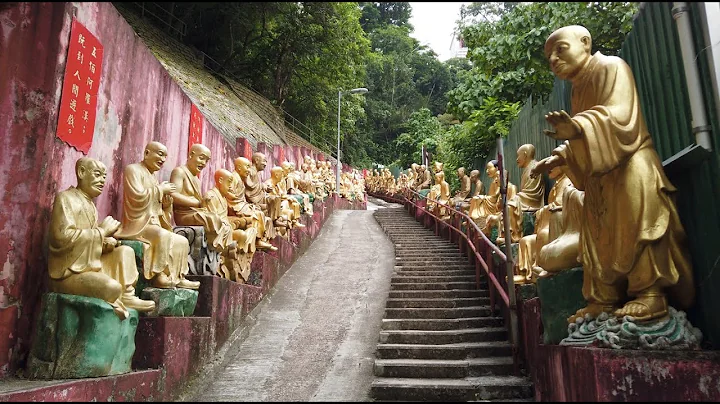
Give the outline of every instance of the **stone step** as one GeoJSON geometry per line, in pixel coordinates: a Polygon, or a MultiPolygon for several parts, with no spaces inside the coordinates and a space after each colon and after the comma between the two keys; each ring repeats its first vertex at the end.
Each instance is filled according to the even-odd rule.
{"type": "Polygon", "coordinates": [[[465,342],[500,341],[507,340],[507,330],[503,327],[490,327],[486,328],[473,328],[454,330],[383,330],[380,334],[380,343],[405,344],[432,344],[436,345],[460,343],[465,342]]]}
{"type": "Polygon", "coordinates": [[[498,375],[510,375],[514,370],[512,357],[490,357],[488,358],[472,358],[465,360],[437,360],[415,359],[376,359],[374,365],[374,373],[376,377],[397,378],[459,378],[498,375]]]}
{"type": "Polygon", "coordinates": [[[476,317],[491,316],[490,306],[470,306],[468,307],[442,308],[386,308],[384,318],[411,318],[424,319],[457,318],[476,317]]]}
{"type": "Polygon", "coordinates": [[[450,299],[476,297],[489,297],[489,291],[486,289],[469,289],[455,290],[449,289],[451,290],[390,290],[388,297],[390,299],[450,299]]]}
{"type": "Polygon", "coordinates": [[[475,282],[475,275],[450,276],[435,276],[425,275],[417,276],[401,275],[391,276],[391,284],[406,283],[412,282],[417,283],[426,283],[430,282],[437,283],[462,282],[475,282]]]}
{"type": "Polygon", "coordinates": [[[472,297],[468,298],[401,298],[388,298],[386,302],[386,308],[444,308],[465,307],[489,305],[489,297],[472,297]]]}
{"type": "Polygon", "coordinates": [[[499,327],[504,326],[504,321],[502,317],[488,317],[476,317],[448,319],[383,319],[381,328],[384,330],[446,330],[487,327],[499,327]]]}
{"type": "Polygon", "coordinates": [[[441,290],[464,289],[476,289],[476,285],[475,282],[458,282],[436,283],[423,283],[410,282],[406,283],[393,283],[391,286],[391,290],[441,290]]]}
{"type": "Polygon", "coordinates": [[[528,398],[534,395],[532,383],[526,378],[511,376],[482,376],[459,379],[386,378],[378,378],[371,384],[371,395],[373,399],[378,400],[434,401],[461,401],[528,398]]]}
{"type": "Polygon", "coordinates": [[[395,257],[396,262],[400,261],[407,262],[425,262],[434,263],[438,262],[449,263],[456,263],[460,262],[464,263],[468,263],[468,257],[464,255],[458,254],[457,255],[448,257],[449,256],[429,255],[424,256],[422,255],[398,256],[395,257]]]}
{"type": "Polygon", "coordinates": [[[427,247],[419,249],[407,249],[403,247],[395,248],[395,252],[396,256],[409,256],[422,254],[431,255],[437,255],[442,256],[454,254],[459,254],[462,256],[466,256],[455,247],[427,247]]]}
{"type": "Polygon", "coordinates": [[[455,257],[460,258],[466,258],[466,255],[460,253],[457,249],[453,250],[431,251],[433,250],[425,249],[427,250],[409,251],[395,251],[396,257],[409,258],[424,258],[429,256],[434,257],[451,258],[455,257]]]}
{"type": "Polygon", "coordinates": [[[475,271],[475,266],[471,264],[467,263],[446,263],[425,264],[427,263],[419,264],[413,264],[403,265],[403,263],[396,263],[394,267],[395,271],[404,270],[415,270],[419,271],[430,270],[468,270],[475,271]]]}
{"type": "Polygon", "coordinates": [[[438,345],[428,344],[386,344],[380,343],[377,347],[376,356],[381,359],[433,359],[458,360],[470,358],[482,358],[496,356],[511,356],[512,353],[511,346],[507,341],[490,341],[486,342],[459,343],[438,345]]]}
{"type": "Polygon", "coordinates": [[[411,276],[409,277],[427,276],[431,277],[444,276],[470,276],[475,277],[475,271],[467,269],[459,270],[452,269],[448,270],[412,270],[412,267],[407,269],[402,269],[395,271],[394,276],[400,277],[411,276]]]}

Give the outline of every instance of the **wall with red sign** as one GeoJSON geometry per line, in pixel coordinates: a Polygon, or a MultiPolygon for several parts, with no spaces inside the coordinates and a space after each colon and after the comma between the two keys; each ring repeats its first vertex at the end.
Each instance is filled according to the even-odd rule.
{"type": "Polygon", "coordinates": [[[0,7],[0,112],[0,149],[4,152],[0,164],[0,194],[3,198],[0,219],[0,379],[23,367],[30,340],[35,309],[46,286],[47,263],[44,242],[54,194],[76,183],[74,166],[77,159],[86,155],[101,161],[108,167],[108,177],[104,192],[96,201],[100,218],[110,214],[120,220],[122,201],[122,170],[126,165],[140,161],[145,145],[154,139],[167,145],[169,157],[157,177],[167,181],[172,168],[185,162],[189,145],[198,139],[212,151],[212,161],[200,176],[203,191],[208,191],[213,185],[212,171],[219,167],[231,168],[236,146],[229,142],[194,109],[191,101],[110,3],[83,2],[67,3],[13,3],[0,7]]]}

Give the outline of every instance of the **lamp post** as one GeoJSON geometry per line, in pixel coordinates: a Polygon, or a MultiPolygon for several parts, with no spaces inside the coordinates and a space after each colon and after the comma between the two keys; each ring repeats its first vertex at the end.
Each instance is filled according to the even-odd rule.
{"type": "Polygon", "coordinates": [[[340,174],[341,170],[340,151],[340,130],[341,100],[342,94],[346,93],[351,94],[363,94],[368,92],[368,88],[356,88],[343,92],[341,89],[338,93],[338,114],[337,121],[338,125],[337,148],[337,160],[336,183],[336,194],[339,194],[340,186],[340,174]]]}

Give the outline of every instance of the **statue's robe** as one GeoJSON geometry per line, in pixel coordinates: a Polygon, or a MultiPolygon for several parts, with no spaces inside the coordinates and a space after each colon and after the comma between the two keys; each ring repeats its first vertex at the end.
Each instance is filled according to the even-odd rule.
{"type": "Polygon", "coordinates": [[[277,197],[281,201],[280,206],[284,213],[290,213],[286,216],[292,221],[298,220],[300,217],[300,204],[288,195],[285,186],[285,181],[281,180],[275,184],[272,182],[272,178],[270,178],[264,183],[272,188],[271,194],[277,197]]]}
{"type": "MultiPolygon", "coordinates": [[[[228,216],[229,204],[218,188],[213,188],[205,194],[204,200],[205,206],[209,212],[210,212],[229,221],[228,216]]],[[[233,231],[233,240],[237,242],[237,249],[245,252],[254,252],[255,250],[254,246],[257,234],[256,230],[252,226],[247,230],[242,229],[233,231]]]]}
{"type": "Polygon", "coordinates": [[[313,214],[312,207],[309,196],[300,190],[300,182],[301,178],[296,171],[291,171],[293,172],[288,173],[286,178],[284,179],[286,188],[289,195],[297,200],[297,202],[301,204],[304,213],[311,215],[313,214]]]}
{"type": "Polygon", "coordinates": [[[127,166],[124,171],[124,190],[122,224],[121,228],[114,237],[121,239],[137,240],[144,243],[143,273],[146,279],[151,279],[159,273],[165,273],[173,283],[177,284],[188,273],[188,261],[189,247],[188,240],[184,237],[173,233],[170,218],[170,210],[163,210],[162,203],[163,196],[157,178],[141,163],[135,163],[127,166]]]}
{"type": "Polygon", "coordinates": [[[460,190],[457,191],[455,195],[452,199],[452,203],[453,207],[464,202],[468,197],[470,193],[471,183],[469,176],[465,175],[460,179],[460,190]]]}
{"type": "Polygon", "coordinates": [[[559,236],[562,222],[563,197],[566,189],[571,183],[568,177],[563,173],[555,182],[548,195],[548,204],[544,206],[535,213],[536,220],[535,227],[535,233],[522,237],[519,244],[518,265],[520,271],[529,274],[535,264],[539,250],[555,238],[559,236]]]}
{"type": "Polygon", "coordinates": [[[634,296],[651,286],[668,287],[670,301],[683,310],[693,303],[695,292],[689,254],[684,247],[686,236],[678,215],[673,196],[676,190],[665,175],[660,158],[655,150],[643,116],[632,71],[625,61],[617,57],[601,55],[598,51],[573,79],[571,101],[573,119],[582,129],[581,137],[564,142],[552,152],[564,157],[569,169],[568,175],[577,189],[585,191],[580,240],[581,259],[584,272],[583,294],[588,301],[599,304],[618,301],[624,297],[624,282],[627,278],[627,295],[634,296]]]}
{"type": "Polygon", "coordinates": [[[432,181],[432,176],[429,170],[427,169],[422,173],[421,177],[421,181],[419,185],[418,190],[427,189],[429,189],[431,185],[432,181]]]}
{"type": "MultiPolygon", "coordinates": [[[[248,202],[246,196],[246,188],[243,180],[237,171],[233,171],[234,188],[230,196],[227,201],[229,207],[228,212],[232,223],[234,217],[240,217],[251,218],[252,222],[252,226],[256,229],[258,238],[262,240],[267,241],[275,237],[275,232],[272,219],[265,214],[259,205],[248,202]]],[[[233,228],[240,228],[236,222],[233,228]]]]}
{"type": "MultiPolygon", "coordinates": [[[[232,242],[232,227],[229,222],[222,217],[212,213],[202,206],[199,208],[181,206],[174,202],[173,207],[173,214],[176,225],[183,226],[203,226],[206,231],[206,236],[209,243],[216,251],[224,251],[232,242]]],[[[173,172],[179,173],[182,180],[182,186],[178,188],[176,192],[195,198],[202,203],[203,199],[201,193],[199,180],[190,171],[185,165],[174,168],[173,172]]]]}
{"type": "Polygon", "coordinates": [[[580,233],[582,226],[582,220],[584,197],[584,192],[578,190],[570,183],[565,189],[563,196],[562,218],[560,228],[551,222],[547,244],[537,248],[536,266],[540,269],[550,272],[556,272],[580,266],[580,233]]]}
{"type": "Polygon", "coordinates": [[[259,205],[266,215],[270,217],[273,221],[281,216],[280,201],[276,198],[270,198],[266,192],[264,184],[259,178],[259,174],[256,167],[251,166],[248,171],[248,175],[242,180],[245,187],[245,192],[246,200],[252,204],[259,205]]]}
{"type": "Polygon", "coordinates": [[[475,182],[474,186],[473,187],[472,192],[470,196],[471,198],[475,196],[481,195],[485,195],[485,188],[483,182],[478,178],[475,182]]]}
{"type": "Polygon", "coordinates": [[[513,238],[518,240],[523,236],[522,232],[523,212],[535,212],[543,206],[544,202],[545,185],[543,176],[539,175],[532,179],[530,174],[532,169],[537,165],[537,161],[533,160],[524,168],[521,178],[520,191],[512,198],[508,198],[508,210],[513,238]]]}
{"type": "MultiPolygon", "coordinates": [[[[76,275],[91,272],[103,273],[119,283],[121,292],[116,296],[107,298],[109,303],[120,310],[124,310],[124,306],[119,300],[123,293],[133,295],[138,276],[133,249],[127,246],[119,246],[107,253],[103,253],[104,238],[98,224],[98,216],[96,206],[88,195],[73,186],[55,196],[49,230],[49,244],[48,267],[50,279],[50,290],[62,293],[67,293],[61,282],[76,275]]],[[[108,292],[99,290],[92,290],[92,284],[87,288],[73,288],[73,294],[101,298],[108,292]]]]}

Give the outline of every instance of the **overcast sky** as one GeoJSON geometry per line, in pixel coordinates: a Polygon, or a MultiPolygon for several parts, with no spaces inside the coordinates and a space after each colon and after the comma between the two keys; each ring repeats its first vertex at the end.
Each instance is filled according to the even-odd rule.
{"type": "Polygon", "coordinates": [[[448,2],[444,3],[434,2],[410,2],[412,9],[410,21],[414,28],[414,32],[410,35],[417,39],[421,44],[426,45],[433,49],[438,55],[439,60],[444,61],[452,56],[450,49],[453,34],[459,15],[461,5],[465,4],[468,5],[472,3],[468,2],[448,2]]]}

